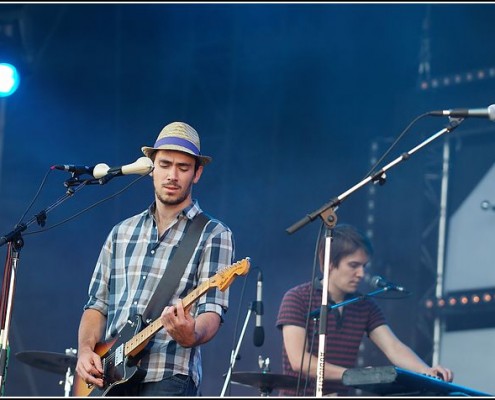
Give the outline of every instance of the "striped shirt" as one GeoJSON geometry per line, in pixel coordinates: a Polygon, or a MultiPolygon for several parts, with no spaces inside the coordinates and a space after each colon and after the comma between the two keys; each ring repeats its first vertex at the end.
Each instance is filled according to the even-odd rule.
{"type": "MultiPolygon", "coordinates": [[[[83,309],[96,309],[107,317],[105,341],[109,340],[122,330],[129,318],[137,314],[142,315],[183,235],[187,222],[201,212],[198,202],[194,200],[192,204],[184,209],[179,215],[176,221],[160,238],[154,216],[154,203],[146,210],[119,223],[112,229],[103,246],[96,264],[89,287],[89,299],[83,309]]],[[[196,287],[206,281],[221,269],[233,263],[234,253],[234,242],[231,230],[223,223],[212,217],[203,230],[197,245],[174,294],[168,304],[174,304],[196,287]]],[[[140,360],[140,367],[148,371],[143,382],[157,382],[167,376],[178,374],[191,375],[198,388],[201,382],[202,372],[200,347],[184,348],[177,344],[165,330],[161,329],[153,337],[146,349],[151,351],[140,360]]],[[[215,288],[209,290],[197,299],[190,311],[193,316],[208,312],[215,312],[222,318],[228,307],[228,288],[223,292],[215,288]]]]}
{"type": "MultiPolygon", "coordinates": [[[[343,306],[341,315],[337,308],[328,313],[326,330],[325,357],[326,362],[348,368],[355,367],[359,349],[364,333],[368,334],[377,327],[386,323],[384,315],[373,299],[365,298],[366,299],[343,306]]],[[[310,293],[314,286],[310,281],[297,286],[287,291],[284,296],[279,309],[276,325],[280,330],[285,325],[292,325],[305,328],[308,312],[321,309],[322,295],[321,287],[315,290],[309,307],[310,293]]],[[[319,339],[319,325],[311,319],[308,327],[307,338],[307,347],[318,359],[319,339]]],[[[345,395],[350,389],[339,382],[331,381],[325,381],[323,387],[323,394],[334,393],[345,395]]],[[[304,393],[306,378],[303,370],[302,378],[299,387],[298,395],[314,396],[316,391],[315,379],[310,379],[304,393]]],[[[289,375],[297,377],[299,372],[292,370],[284,345],[282,351],[282,361],[283,373],[289,375]]],[[[296,390],[280,390],[280,395],[295,396],[296,390]]],[[[329,297],[328,304],[334,304],[329,297]]],[[[348,297],[354,297],[358,294],[353,294],[348,297]]]]}

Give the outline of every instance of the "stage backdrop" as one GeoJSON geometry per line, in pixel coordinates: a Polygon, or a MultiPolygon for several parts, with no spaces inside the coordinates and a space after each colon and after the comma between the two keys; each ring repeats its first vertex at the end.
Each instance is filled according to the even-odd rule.
{"type": "MultiPolygon", "coordinates": [[[[19,89],[13,96],[2,99],[0,186],[0,236],[8,233],[19,223],[31,222],[24,233],[17,270],[9,335],[10,353],[4,394],[11,396],[63,396],[65,375],[21,361],[16,355],[31,351],[60,354],[77,346],[77,332],[90,278],[101,246],[114,224],[145,209],[154,200],[149,176],[118,176],[105,185],[90,185],[72,193],[64,184],[71,174],[49,168],[56,164],[94,165],[103,162],[111,166],[127,165],[142,156],[141,146],[153,144],[162,127],[172,121],[187,121],[200,132],[202,152],[214,158],[192,192],[206,212],[224,221],[233,231],[236,239],[236,260],[251,257],[252,273],[236,279],[230,287],[230,306],[217,338],[203,347],[204,376],[201,394],[215,397],[221,393],[233,349],[239,344],[242,325],[256,296],[257,271],[262,270],[265,341],[259,348],[253,344],[254,316],[249,317],[234,371],[260,372],[259,358],[270,360],[271,373],[281,373],[281,333],[275,326],[280,301],[287,289],[312,278],[315,241],[322,221],[318,218],[290,235],[287,228],[360,182],[370,170],[370,149],[373,142],[387,138],[376,157],[380,156],[416,117],[431,110],[465,107],[486,107],[493,102],[495,55],[486,45],[495,34],[495,6],[491,4],[152,4],[38,4],[0,4],[0,26],[17,23],[26,63],[19,89]]],[[[379,273],[406,286],[413,294],[404,300],[379,300],[396,334],[429,362],[431,354],[430,326],[418,323],[426,314],[420,302],[434,279],[421,266],[425,168],[430,156],[423,150],[388,173],[386,184],[376,187],[375,203],[369,203],[368,188],[359,189],[344,199],[336,212],[338,220],[368,230],[372,214],[376,253],[369,274],[379,273]]],[[[391,161],[449,123],[447,118],[430,117],[419,120],[383,161],[391,161]]],[[[230,385],[227,396],[260,395],[257,386],[230,385]]],[[[487,354],[472,354],[464,360],[471,373],[476,375],[487,354]]],[[[474,118],[467,120],[453,134],[483,126],[493,122],[474,118]]],[[[361,361],[369,366],[383,362],[377,354],[368,354],[361,361]]],[[[475,153],[471,157],[493,160],[493,153],[475,153]]]]}

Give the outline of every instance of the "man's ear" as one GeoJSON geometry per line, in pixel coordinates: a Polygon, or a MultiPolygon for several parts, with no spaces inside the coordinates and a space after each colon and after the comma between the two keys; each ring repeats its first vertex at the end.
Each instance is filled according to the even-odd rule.
{"type": "Polygon", "coordinates": [[[195,176],[193,182],[196,184],[199,180],[202,174],[203,170],[203,166],[201,165],[200,165],[195,173],[195,176]]]}

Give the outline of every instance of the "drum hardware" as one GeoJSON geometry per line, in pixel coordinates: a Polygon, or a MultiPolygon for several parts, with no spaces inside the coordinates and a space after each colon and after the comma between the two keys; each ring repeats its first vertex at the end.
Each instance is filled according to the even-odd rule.
{"type": "Polygon", "coordinates": [[[77,350],[72,348],[66,348],[65,354],[61,354],[52,352],[34,351],[26,351],[17,353],[16,357],[18,360],[31,366],[43,370],[65,376],[64,380],[59,381],[59,384],[64,386],[64,397],[69,397],[72,385],[73,385],[74,373],[77,362],[77,350]]]}
{"type": "Polygon", "coordinates": [[[260,390],[261,396],[269,396],[274,389],[296,389],[298,378],[293,376],[280,374],[276,374],[268,372],[233,372],[231,379],[233,382],[258,388],[260,390]]]}

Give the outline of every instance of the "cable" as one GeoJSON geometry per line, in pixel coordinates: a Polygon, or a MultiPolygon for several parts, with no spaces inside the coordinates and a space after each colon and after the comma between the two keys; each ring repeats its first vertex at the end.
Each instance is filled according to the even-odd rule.
{"type": "Polygon", "coordinates": [[[44,186],[48,176],[51,173],[52,169],[49,169],[47,173],[45,175],[42,181],[38,190],[33,199],[22,216],[17,224],[17,226],[21,224],[28,211],[29,211],[34,203],[38,197],[41,191],[41,190],[44,186]]]}
{"type": "Polygon", "coordinates": [[[68,218],[60,222],[45,229],[40,230],[32,232],[24,233],[24,237],[25,236],[32,234],[40,233],[45,232],[61,225],[73,219],[87,211],[108,200],[112,199],[126,190],[131,186],[141,179],[148,175],[142,175],[127,185],[122,189],[115,193],[87,207],[79,212],[68,218]]]}
{"type": "MultiPolygon", "coordinates": [[[[310,294],[308,305],[308,309],[306,322],[305,327],[305,338],[302,351],[302,355],[300,365],[298,376],[296,391],[296,396],[299,396],[299,390],[302,377],[302,373],[304,360],[305,352],[307,341],[307,334],[309,326],[310,318],[311,307],[313,296],[315,289],[313,282],[315,281],[316,275],[316,268],[318,264],[318,249],[322,234],[325,230],[325,225],[326,224],[322,223],[317,237],[314,255],[313,264],[313,270],[311,280],[312,284],[310,294]]],[[[304,393],[306,392],[306,388],[310,377],[309,369],[311,364],[311,352],[310,354],[310,360],[308,364],[308,369],[305,380],[304,393]]]]}
{"type": "Polygon", "coordinates": [[[413,120],[399,135],[385,152],[375,163],[372,167],[370,171],[365,175],[364,179],[373,174],[375,169],[384,159],[396,145],[409,130],[418,120],[424,117],[429,116],[429,112],[420,115],[413,120]]]}

